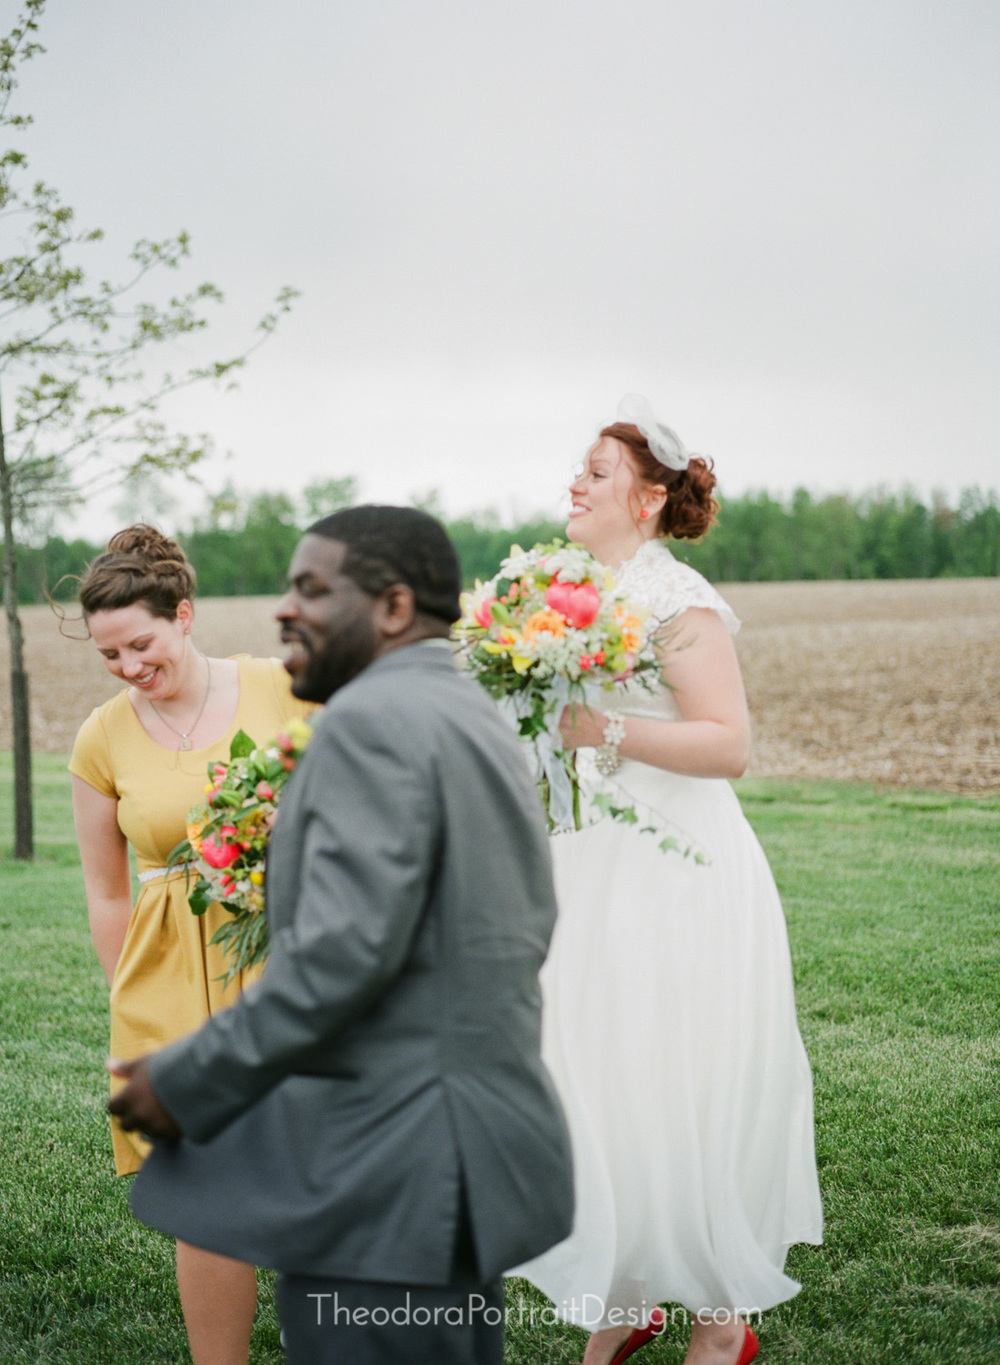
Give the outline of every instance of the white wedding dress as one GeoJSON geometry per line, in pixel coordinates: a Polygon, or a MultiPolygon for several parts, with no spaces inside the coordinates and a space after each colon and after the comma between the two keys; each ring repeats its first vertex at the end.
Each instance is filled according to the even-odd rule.
{"type": "MultiPolygon", "coordinates": [[[[640,812],[648,806],[708,861],[661,852],[656,838],[608,819],[552,840],[560,918],[543,974],[543,1054],[566,1110],[573,1143],[577,1210],[569,1239],[511,1273],[524,1275],[547,1294],[563,1317],[592,1331],[607,1324],[608,1310],[623,1309],[640,1322],[655,1303],[678,1302],[692,1313],[702,1309],[765,1309],[793,1296],[800,1286],[782,1271],[790,1244],[821,1241],[822,1217],[814,1153],[811,1072],[797,1026],[788,940],[782,908],[767,861],[728,781],[680,776],[627,759],[610,780],[598,777],[591,750],[579,751],[583,788],[615,790],[640,812]]],[[[647,542],[619,574],[620,589],[664,620],[693,606],[715,609],[733,634],[740,626],[732,611],[707,581],[657,541],[647,542]]],[[[681,717],[669,689],[648,692],[633,685],[604,695],[596,704],[603,712],[677,720],[681,717]]]]}

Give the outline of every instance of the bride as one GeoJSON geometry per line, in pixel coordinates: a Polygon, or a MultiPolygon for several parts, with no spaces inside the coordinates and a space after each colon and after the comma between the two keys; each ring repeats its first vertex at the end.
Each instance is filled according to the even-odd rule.
{"type": "Polygon", "coordinates": [[[567,534],[619,574],[619,588],[665,623],[661,658],[669,687],[650,693],[625,684],[601,703],[604,710],[566,709],[561,726],[566,746],[575,748],[584,788],[603,788],[677,828],[703,854],[701,859],[662,852],[650,834],[606,820],[552,840],[560,915],[542,981],[545,1002],[543,1053],[566,1109],[573,1141],[578,1213],[571,1237],[519,1271],[550,1296],[563,1316],[592,1330],[583,1365],[618,1365],[665,1328],[660,1302],[679,1302],[693,1326],[685,1365],[746,1365],[757,1354],[757,1340],[746,1319],[793,1296],[800,1286],[782,1270],[791,1243],[821,1241],[822,1217],[814,1154],[811,1074],[796,1023],[791,966],[783,912],[766,859],[727,780],[744,772],[751,742],[744,692],[731,636],[740,624],[721,596],[694,570],[673,558],[665,540],[703,536],[717,512],[711,468],[656,419],[645,399],[629,394],[614,424],[602,430],[574,484],[567,534]]]}

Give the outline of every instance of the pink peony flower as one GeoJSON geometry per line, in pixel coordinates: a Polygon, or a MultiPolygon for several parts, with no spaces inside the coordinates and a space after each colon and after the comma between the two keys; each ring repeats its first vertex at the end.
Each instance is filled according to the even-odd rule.
{"type": "Polygon", "coordinates": [[[235,828],[231,826],[223,826],[219,836],[211,835],[202,840],[201,855],[210,866],[219,869],[223,869],[228,867],[239,858],[241,851],[239,845],[228,842],[225,837],[228,830],[235,833],[235,828]]]}
{"type": "Polygon", "coordinates": [[[273,787],[267,782],[262,780],[257,785],[256,790],[256,794],[259,799],[263,801],[268,801],[273,800],[275,795],[273,787]]]}
{"type": "Polygon", "coordinates": [[[592,624],[597,618],[600,608],[600,593],[593,583],[572,584],[553,581],[547,590],[545,596],[546,605],[560,613],[571,626],[582,629],[592,624]]]}

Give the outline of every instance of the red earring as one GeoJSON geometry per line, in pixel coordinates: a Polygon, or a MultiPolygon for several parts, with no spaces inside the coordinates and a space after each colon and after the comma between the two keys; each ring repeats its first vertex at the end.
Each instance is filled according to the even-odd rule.
{"type": "Polygon", "coordinates": [[[648,518],[650,512],[645,508],[640,509],[640,519],[644,520],[648,518]]]}

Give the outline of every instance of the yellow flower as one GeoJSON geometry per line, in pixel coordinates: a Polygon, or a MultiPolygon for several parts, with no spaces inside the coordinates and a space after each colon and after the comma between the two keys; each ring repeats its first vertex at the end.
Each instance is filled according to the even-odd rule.
{"type": "Polygon", "coordinates": [[[300,718],[293,718],[288,724],[286,729],[296,748],[303,748],[308,744],[312,736],[312,729],[306,721],[300,718]]]}
{"type": "Polygon", "coordinates": [[[521,636],[509,629],[502,629],[497,632],[496,640],[483,639],[480,643],[482,648],[492,654],[502,654],[521,643],[521,636]]]}
{"type": "Polygon", "coordinates": [[[514,669],[517,673],[522,675],[528,671],[532,664],[533,660],[525,656],[514,654],[511,661],[514,669]]]}
{"type": "Polygon", "coordinates": [[[263,872],[256,870],[250,872],[249,879],[254,886],[262,886],[265,880],[265,876],[263,872]]]}

